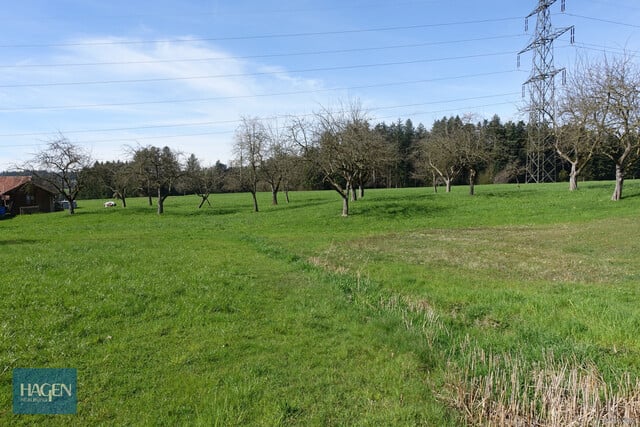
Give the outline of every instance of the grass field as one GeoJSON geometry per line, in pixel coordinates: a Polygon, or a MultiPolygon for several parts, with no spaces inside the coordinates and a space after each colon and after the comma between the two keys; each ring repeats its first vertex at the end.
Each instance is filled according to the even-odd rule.
{"type": "Polygon", "coordinates": [[[333,192],[292,192],[290,205],[269,206],[269,194],[261,194],[261,212],[253,213],[249,194],[212,195],[213,208],[197,209],[197,197],[170,197],[161,217],[141,199],[132,199],[128,208],[104,209],[101,201],[80,201],[76,216],[59,213],[24,216],[0,222],[0,258],[3,272],[0,287],[0,425],[433,425],[538,423],[542,425],[638,425],[640,406],[640,181],[627,181],[623,202],[609,202],[612,183],[584,183],[578,192],[568,193],[566,184],[477,187],[477,196],[469,197],[463,187],[435,195],[431,189],[369,190],[365,198],[352,204],[350,218],[340,218],[340,198],[333,192]],[[78,368],[78,415],[12,415],[11,375],[17,367],[78,368]]]}

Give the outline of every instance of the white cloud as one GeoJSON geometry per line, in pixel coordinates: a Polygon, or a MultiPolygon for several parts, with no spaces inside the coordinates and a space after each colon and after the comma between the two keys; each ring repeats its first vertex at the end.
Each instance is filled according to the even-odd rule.
{"type": "MultiPolygon", "coordinates": [[[[289,75],[283,66],[258,63],[241,59],[222,49],[199,41],[184,41],[141,43],[134,39],[110,38],[90,38],[75,41],[46,55],[29,59],[34,64],[86,64],[76,65],[13,68],[9,81],[15,86],[2,89],[8,94],[3,115],[8,119],[1,134],[9,135],[42,133],[40,135],[0,136],[0,159],[9,154],[2,147],[12,145],[35,145],[60,131],[73,141],[87,145],[99,160],[122,158],[122,145],[168,145],[185,152],[193,152],[206,162],[225,161],[229,159],[235,121],[243,115],[261,116],[296,113],[309,104],[309,94],[268,97],[263,94],[313,91],[322,87],[321,81],[289,75]],[[82,84],[87,82],[106,82],[110,83],[82,84]],[[42,107],[75,107],[46,109],[42,107]],[[191,127],[187,123],[198,123],[191,127]]],[[[25,154],[35,150],[24,149],[25,154]]]]}

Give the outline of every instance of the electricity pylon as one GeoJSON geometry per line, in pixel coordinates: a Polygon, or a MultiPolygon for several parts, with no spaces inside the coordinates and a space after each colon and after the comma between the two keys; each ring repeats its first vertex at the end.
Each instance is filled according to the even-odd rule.
{"type": "MultiPolygon", "coordinates": [[[[553,148],[551,131],[555,121],[555,76],[559,73],[563,72],[563,81],[565,76],[565,68],[556,69],[554,65],[554,58],[553,41],[570,30],[572,45],[574,41],[575,31],[574,26],[558,29],[553,29],[550,17],[550,7],[558,0],[538,0],[538,7],[525,18],[525,31],[528,31],[528,19],[537,14],[535,35],[529,45],[518,53],[518,66],[520,62],[520,55],[529,51],[533,51],[533,57],[531,73],[529,79],[523,84],[523,98],[525,93],[525,86],[529,87],[530,100],[528,105],[529,115],[529,141],[527,153],[526,182],[556,182],[556,157],[553,148]]],[[[565,0],[561,0],[561,12],[565,11],[565,0]]]]}

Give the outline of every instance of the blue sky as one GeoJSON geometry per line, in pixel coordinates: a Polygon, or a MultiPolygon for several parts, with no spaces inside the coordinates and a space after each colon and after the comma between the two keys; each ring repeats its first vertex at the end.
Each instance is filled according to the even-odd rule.
{"type": "MultiPolygon", "coordinates": [[[[524,17],[536,8],[537,0],[457,1],[425,0],[295,1],[55,0],[7,1],[0,10],[0,100],[0,171],[24,161],[60,134],[89,150],[96,160],[125,159],[126,147],[141,145],[169,146],[188,155],[194,153],[206,164],[230,160],[234,132],[242,116],[267,118],[306,114],[357,98],[375,122],[411,119],[430,128],[435,118],[472,113],[481,119],[498,114],[504,121],[521,119],[522,83],[527,80],[532,56],[526,52],[517,68],[517,53],[531,42],[536,18],[529,19],[529,32],[524,32],[524,17]]],[[[576,26],[576,45],[570,46],[568,33],[555,42],[555,66],[571,69],[578,59],[640,50],[640,4],[635,0],[567,0],[564,15],[559,0],[551,7],[554,27],[576,26]]]]}

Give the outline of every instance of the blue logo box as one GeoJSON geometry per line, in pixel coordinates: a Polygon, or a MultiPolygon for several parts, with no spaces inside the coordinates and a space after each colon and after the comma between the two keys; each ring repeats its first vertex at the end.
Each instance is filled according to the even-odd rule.
{"type": "Polygon", "coordinates": [[[75,414],[77,410],[77,369],[17,368],[13,370],[13,414],[75,414]]]}

